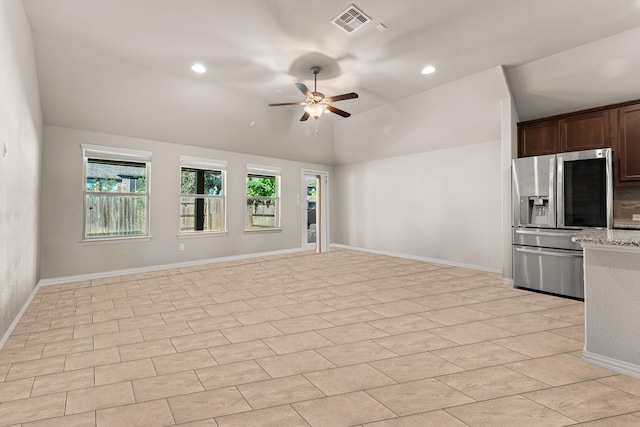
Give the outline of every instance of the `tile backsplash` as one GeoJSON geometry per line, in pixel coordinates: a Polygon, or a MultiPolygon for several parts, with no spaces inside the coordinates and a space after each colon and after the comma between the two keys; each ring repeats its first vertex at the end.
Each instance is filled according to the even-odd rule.
{"type": "Polygon", "coordinates": [[[623,187],[614,189],[614,227],[627,227],[640,228],[640,221],[633,221],[632,216],[634,214],[640,215],[640,187],[623,187]]]}

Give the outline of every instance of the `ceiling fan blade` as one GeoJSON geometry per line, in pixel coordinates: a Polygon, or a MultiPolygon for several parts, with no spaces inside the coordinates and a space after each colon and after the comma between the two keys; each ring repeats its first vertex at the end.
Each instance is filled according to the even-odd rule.
{"type": "Polygon", "coordinates": [[[327,98],[326,99],[327,102],[333,102],[350,99],[358,98],[358,94],[353,92],[352,93],[348,93],[327,98]]]}
{"type": "Polygon", "coordinates": [[[330,105],[329,104],[326,108],[327,110],[339,115],[343,117],[350,117],[351,114],[347,112],[334,107],[330,105]]]}
{"type": "Polygon", "coordinates": [[[295,83],[295,86],[304,94],[306,98],[313,98],[313,96],[311,92],[307,87],[307,86],[301,83],[295,83]]]}
{"type": "Polygon", "coordinates": [[[310,115],[309,113],[305,111],[303,115],[300,119],[300,121],[304,121],[309,120],[307,119],[311,116],[310,115]]]}
{"type": "Polygon", "coordinates": [[[289,102],[287,103],[280,103],[268,104],[268,106],[280,106],[297,105],[306,105],[306,103],[304,102],[289,102]]]}

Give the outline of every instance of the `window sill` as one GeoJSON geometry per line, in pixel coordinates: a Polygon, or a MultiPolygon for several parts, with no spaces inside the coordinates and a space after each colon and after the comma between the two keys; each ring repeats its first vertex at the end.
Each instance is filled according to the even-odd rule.
{"type": "Polygon", "coordinates": [[[79,243],[87,245],[96,244],[113,244],[129,242],[133,243],[142,242],[147,242],[151,240],[151,235],[145,235],[141,236],[123,237],[125,236],[117,237],[108,237],[98,238],[82,239],[79,243]]]}
{"type": "Polygon", "coordinates": [[[270,233],[281,232],[283,231],[283,227],[271,227],[269,228],[265,228],[245,229],[244,232],[247,233],[252,234],[257,233],[255,234],[264,233],[270,233]]]}
{"type": "Polygon", "coordinates": [[[213,231],[209,232],[201,232],[185,233],[181,233],[177,234],[177,238],[180,239],[204,238],[209,237],[224,236],[228,235],[228,231],[213,231]]]}

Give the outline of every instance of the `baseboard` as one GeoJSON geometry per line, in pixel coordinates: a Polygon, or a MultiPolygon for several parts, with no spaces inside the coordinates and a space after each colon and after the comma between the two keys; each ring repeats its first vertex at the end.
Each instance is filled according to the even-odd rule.
{"type": "Polygon", "coordinates": [[[608,369],[612,371],[640,379],[640,366],[608,357],[588,352],[589,351],[584,350],[582,360],[587,363],[608,369]]]}
{"type": "Polygon", "coordinates": [[[245,260],[267,256],[284,255],[304,251],[300,248],[241,255],[223,257],[178,263],[157,265],[146,267],[100,272],[53,278],[41,279],[38,284],[40,286],[46,286],[67,283],[105,278],[117,276],[137,274],[167,269],[184,268],[208,264],[212,264],[232,261],[245,260]]]}
{"type": "Polygon", "coordinates": [[[16,316],[6,332],[0,340],[0,349],[2,349],[6,342],[17,325],[22,317],[22,316],[27,309],[40,287],[38,283],[34,288],[24,304],[21,309],[16,316]]]}
{"type": "Polygon", "coordinates": [[[471,269],[494,273],[502,274],[503,273],[502,269],[499,269],[456,262],[413,255],[376,250],[339,244],[331,244],[331,247],[353,250],[390,256],[414,260],[440,264],[471,269]]]}

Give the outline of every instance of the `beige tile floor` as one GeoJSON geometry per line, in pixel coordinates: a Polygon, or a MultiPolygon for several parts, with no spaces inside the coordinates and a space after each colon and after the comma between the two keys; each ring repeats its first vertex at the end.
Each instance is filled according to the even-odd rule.
{"type": "Polygon", "coordinates": [[[364,426],[368,427],[451,426],[640,426],[640,381],[583,363],[580,358],[583,345],[583,303],[517,289],[502,283],[497,274],[340,249],[323,254],[302,253],[42,287],[0,353],[0,426],[221,426],[364,426]]]}

